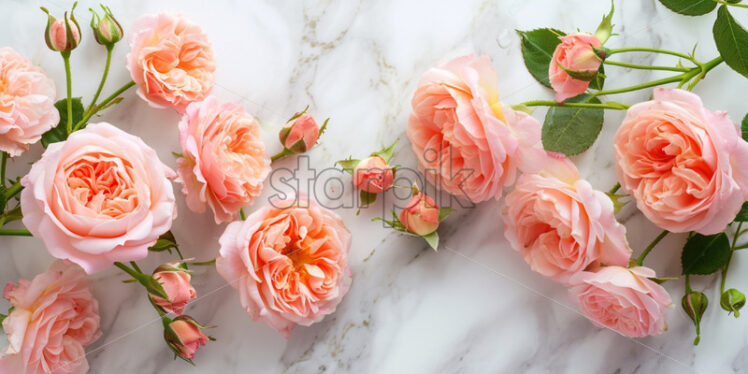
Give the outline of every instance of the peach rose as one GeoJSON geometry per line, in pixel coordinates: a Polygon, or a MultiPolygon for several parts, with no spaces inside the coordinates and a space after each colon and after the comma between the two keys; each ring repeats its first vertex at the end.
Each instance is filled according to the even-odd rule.
{"type": "Polygon", "coordinates": [[[599,70],[602,60],[595,52],[592,47],[599,48],[603,45],[596,36],[584,33],[576,33],[558,37],[562,41],[556,48],[553,54],[551,62],[549,66],[549,80],[553,89],[556,92],[555,99],[558,103],[563,102],[567,99],[577,96],[585,92],[589,85],[589,81],[574,78],[567,73],[566,69],[580,74],[593,76],[599,70]]]}
{"type": "Polygon", "coordinates": [[[146,15],[135,21],[128,37],[130,48],[126,64],[134,82],[139,86],[138,95],[155,107],[171,107],[182,113],[189,103],[203,100],[210,92],[214,85],[215,62],[212,48],[205,34],[200,27],[182,16],[161,13],[157,15],[146,15]]]}
{"type": "Polygon", "coordinates": [[[490,58],[471,55],[456,58],[425,73],[420,80],[412,101],[413,112],[410,117],[407,132],[421,169],[432,183],[451,194],[467,198],[474,202],[500,198],[503,187],[513,183],[518,169],[523,161],[524,150],[539,142],[541,127],[540,123],[529,115],[503,106],[499,101],[497,89],[497,73],[492,69],[490,58]]]}
{"type": "Polygon", "coordinates": [[[59,123],[59,114],[54,105],[56,90],[54,82],[39,68],[34,66],[26,59],[9,47],[0,48],[0,150],[6,152],[11,156],[18,156],[32,144],[40,140],[41,135],[59,123]]]}
{"type": "Polygon", "coordinates": [[[439,225],[439,208],[432,198],[421,192],[412,197],[409,203],[402,211],[399,217],[399,221],[403,224],[408,232],[418,235],[424,236],[436,231],[439,225]]]}
{"type": "Polygon", "coordinates": [[[623,190],[635,197],[639,209],[651,221],[660,227],[673,232],[684,232],[695,231],[704,235],[715,234],[722,231],[734,218],[748,197],[748,144],[742,139],[739,127],[729,119],[726,112],[712,112],[706,109],[697,95],[683,90],[655,88],[653,100],[634,105],[628,111],[614,138],[617,174],[623,190]]]}
{"type": "Polygon", "coordinates": [[[608,328],[628,337],[641,337],[660,334],[666,329],[665,309],[671,305],[671,298],[663,287],[649,279],[656,276],[654,271],[645,267],[638,267],[628,268],[616,266],[603,267],[595,273],[589,272],[581,272],[571,278],[572,286],[569,291],[572,299],[579,307],[582,313],[596,326],[608,328]]]}
{"type": "Polygon", "coordinates": [[[292,197],[285,200],[277,199],[249,216],[246,221],[239,221],[229,224],[220,239],[220,251],[216,261],[217,270],[226,281],[239,291],[241,303],[253,320],[262,320],[287,338],[296,324],[308,326],[320,320],[326,315],[332,313],[348,290],[351,280],[351,273],[347,263],[347,256],[351,243],[351,235],[338,216],[302,195],[296,200],[292,197]]]}
{"type": "Polygon", "coordinates": [[[3,294],[13,308],[2,324],[10,344],[0,355],[0,372],[22,374],[54,374],[83,373],[89,371],[84,349],[101,335],[99,328],[100,322],[97,302],[92,293],[84,271],[78,266],[63,260],[56,260],[46,272],[38,275],[32,280],[20,279],[18,284],[8,283],[3,294]]]}
{"type": "Polygon", "coordinates": [[[251,203],[260,193],[264,182],[270,171],[270,160],[265,151],[265,146],[261,138],[260,127],[252,116],[245,112],[241,105],[231,102],[221,103],[214,97],[210,96],[205,101],[191,104],[179,124],[180,140],[183,156],[178,159],[179,182],[183,184],[182,192],[186,195],[188,207],[195,212],[201,213],[205,211],[206,202],[213,210],[216,223],[236,220],[240,208],[251,203]]]}
{"type": "Polygon", "coordinates": [[[191,284],[191,273],[183,267],[181,262],[170,262],[160,266],[154,270],[152,278],[159,283],[160,283],[168,299],[165,299],[153,293],[148,295],[156,305],[168,313],[182,314],[187,304],[197,296],[194,288],[191,284]]]}
{"type": "Polygon", "coordinates": [[[183,315],[177,317],[170,323],[165,331],[165,339],[174,352],[184,359],[188,361],[195,357],[195,353],[211,339],[202,332],[202,327],[190,316],[183,315]]]}
{"type": "Polygon", "coordinates": [[[556,165],[551,172],[542,171],[538,174],[522,174],[513,191],[507,195],[503,216],[505,236],[513,248],[518,251],[533,270],[567,285],[569,278],[576,273],[597,265],[628,265],[631,252],[626,239],[626,228],[616,221],[613,202],[604,193],[594,190],[587,181],[579,179],[576,169],[570,161],[566,160],[567,168],[563,174],[564,167],[556,165]]]}
{"type": "Polygon", "coordinates": [[[372,156],[360,161],[354,169],[353,174],[353,184],[357,189],[372,193],[381,193],[390,188],[394,182],[394,172],[391,166],[387,164],[386,160],[380,156],[372,156]]]}
{"type": "Polygon", "coordinates": [[[34,236],[42,240],[52,256],[69,260],[82,266],[87,273],[103,270],[116,261],[134,261],[146,257],[150,246],[154,244],[160,235],[168,231],[176,214],[175,198],[169,178],[175,177],[174,172],[160,162],[155,151],[138,138],[107,123],[90,124],[84,129],[71,134],[67,141],[51,144],[22,180],[21,206],[24,214],[23,223],[34,236]]]}

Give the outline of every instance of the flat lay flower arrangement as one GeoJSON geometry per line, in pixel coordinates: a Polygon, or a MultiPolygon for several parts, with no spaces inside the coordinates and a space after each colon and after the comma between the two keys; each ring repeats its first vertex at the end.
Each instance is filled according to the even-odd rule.
{"type": "MultiPolygon", "coordinates": [[[[2,294],[12,307],[0,317],[9,344],[0,355],[0,373],[82,373],[88,370],[85,349],[102,335],[98,305],[86,276],[116,267],[133,287],[140,287],[162,322],[164,343],[180,358],[192,364],[200,348],[214,339],[209,327],[183,312],[196,297],[191,268],[211,265],[237,292],[240,303],[252,320],[263,322],[288,339],[296,325],[308,326],[333,313],[356,279],[347,262],[353,236],[340,216],[305,191],[271,199],[250,213],[242,209],[258,199],[276,160],[312,151],[328,126],[345,126],[328,119],[317,121],[310,106],[290,115],[277,137],[284,150],[268,156],[258,121],[241,104],[212,97],[217,63],[209,37],[199,25],[178,14],[145,15],[130,25],[121,25],[110,8],[91,9],[90,23],[77,21],[75,5],[62,15],[48,13],[44,42],[64,63],[67,82],[54,82],[32,61],[8,47],[0,48],[0,236],[35,236],[57,260],[42,275],[7,283],[2,294]],[[182,118],[167,130],[180,140],[173,160],[161,160],[150,145],[117,125],[96,119],[132,88],[147,105],[177,112],[182,118]],[[191,214],[208,214],[225,229],[211,252],[216,258],[184,258],[171,226],[177,214],[176,199],[184,199],[191,214]],[[99,86],[91,98],[71,97],[75,69],[69,60],[88,36],[107,53],[99,86]],[[45,149],[24,175],[6,175],[6,166],[32,146],[45,149]],[[110,93],[103,92],[110,69],[125,66],[132,79],[110,93]],[[137,265],[152,252],[168,252],[174,259],[151,270],[137,265]],[[129,50],[125,61],[112,61],[112,51],[126,43],[129,50]],[[57,98],[57,84],[65,86],[66,96],[57,98]]],[[[737,318],[747,299],[728,279],[731,259],[744,249],[748,217],[748,114],[739,124],[717,108],[707,108],[693,90],[714,68],[732,69],[736,79],[748,78],[748,32],[730,13],[747,10],[740,0],[659,0],[668,8],[687,17],[714,17],[713,36],[719,55],[703,62],[695,51],[671,51],[644,46],[616,47],[613,6],[595,31],[543,29],[517,30],[526,67],[539,84],[548,87],[548,98],[513,104],[500,102],[497,74],[488,56],[467,55],[445,60],[418,77],[405,138],[355,155],[341,155],[336,165],[357,191],[359,212],[396,188],[409,192],[407,206],[374,220],[397,232],[415,237],[414,244],[439,249],[438,228],[454,209],[439,205],[427,186],[472,203],[495,204],[501,216],[505,238],[532,270],[568,289],[569,297],[592,323],[632,338],[661,334],[667,330],[667,316],[678,302],[695,325],[695,344],[699,343],[701,318],[710,303],[703,291],[691,288],[690,276],[717,274],[720,299],[711,302],[737,318]],[[618,185],[597,187],[581,177],[573,161],[597,140],[606,110],[626,111],[611,143],[618,185]],[[631,248],[616,213],[630,203],[662,231],[646,248],[631,248]],[[666,235],[682,235],[687,240],[680,255],[682,274],[661,274],[645,265],[646,257],[666,235]],[[425,184],[400,182],[394,149],[397,142],[409,142],[425,184]],[[672,76],[614,89],[616,68],[664,71],[672,76]],[[673,59],[667,67],[617,61],[621,55],[663,54],[673,59]],[[630,104],[608,99],[637,89],[652,92],[649,101],[630,104]],[[671,282],[685,282],[685,295],[671,295],[665,287],[671,282]],[[542,123],[532,115],[532,107],[550,107],[542,123]]]]}

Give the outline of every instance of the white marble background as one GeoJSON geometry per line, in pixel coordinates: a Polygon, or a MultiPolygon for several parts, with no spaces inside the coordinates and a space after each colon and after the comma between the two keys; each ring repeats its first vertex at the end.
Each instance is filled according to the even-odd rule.
{"type": "MultiPolygon", "coordinates": [[[[350,256],[354,279],[352,288],[335,313],[313,327],[296,329],[288,340],[244,314],[236,294],[211,267],[198,269],[194,278],[199,297],[186,311],[206,325],[218,325],[210,334],[219,339],[198,351],[195,368],[173,358],[161,337],[162,329],[141,288],[120,282],[126,277],[115,268],[90,277],[101,306],[103,337],[88,349],[92,373],[236,373],[240,372],[463,373],[727,373],[748,371],[748,317],[730,318],[718,306],[718,278],[696,278],[695,288],[706,288],[711,304],[703,320],[701,345],[692,347],[693,328],[678,304],[683,291],[682,281],[665,284],[676,303],[669,316],[669,330],[661,336],[632,340],[593,326],[572,308],[562,287],[533,273],[504,240],[499,217],[500,202],[488,202],[457,212],[440,229],[445,249],[435,254],[424,242],[386,230],[368,220],[383,210],[379,202],[357,217],[353,209],[338,211],[354,235],[350,256]]],[[[553,96],[533,80],[522,63],[518,37],[514,31],[550,26],[565,30],[594,30],[610,3],[599,0],[448,0],[230,1],[179,1],[111,0],[107,2],[126,30],[139,15],[158,11],[180,12],[203,26],[212,41],[219,62],[215,94],[221,99],[239,101],[262,121],[270,151],[277,151],[276,132],[289,115],[310,103],[314,115],[333,118],[320,146],[310,153],[312,166],[323,168],[348,155],[363,155],[400,137],[396,162],[413,168],[416,163],[404,134],[413,90],[420,74],[439,62],[471,51],[491,56],[499,75],[499,89],[506,104],[553,96]]],[[[616,0],[615,28],[620,34],[607,45],[659,47],[687,52],[698,42],[697,57],[705,61],[717,55],[710,31],[715,14],[693,19],[674,14],[653,0],[616,0]]],[[[60,57],[47,49],[42,40],[46,19],[38,4],[59,15],[71,5],[68,1],[1,0],[0,5],[0,46],[12,46],[57,79],[59,95],[64,95],[64,74],[60,57]]],[[[176,166],[170,151],[178,150],[175,112],[149,108],[130,90],[121,104],[105,113],[102,119],[144,138],[168,165],[176,166]]],[[[723,65],[715,69],[696,89],[710,108],[727,110],[736,122],[745,115],[748,81],[723,65]]],[[[38,239],[1,238],[0,283],[41,273],[52,260],[38,239]]],[[[106,56],[88,32],[89,8],[97,5],[92,1],[81,1],[76,15],[86,30],[83,43],[72,55],[74,95],[91,98],[106,56]]],[[[179,216],[172,227],[186,255],[208,260],[217,254],[217,238],[224,228],[215,226],[211,216],[189,213],[180,197],[179,216]]],[[[623,113],[608,112],[602,135],[587,154],[576,159],[584,176],[600,189],[608,190],[615,182],[610,141],[623,113]]],[[[680,273],[679,256],[684,236],[669,236],[646,261],[664,277],[680,273]]],[[[629,241],[637,254],[659,231],[630,206],[618,215],[629,229],[629,241]]],[[[620,87],[649,80],[660,74],[609,67],[607,87],[620,87]]],[[[130,79],[124,65],[127,45],[117,45],[106,94],[130,79]]],[[[728,285],[748,292],[748,257],[739,252],[734,259],[728,285]]],[[[38,145],[12,165],[11,175],[22,175],[42,150],[38,145]]],[[[671,58],[641,54],[625,56],[624,62],[674,64],[671,58]]],[[[154,253],[140,264],[149,271],[169,257],[154,253]]],[[[649,90],[613,98],[630,104],[649,97],[649,90]]],[[[734,10],[736,17],[748,26],[748,10],[734,10]]],[[[293,159],[275,165],[293,167],[293,159]]],[[[544,109],[534,113],[542,122],[544,109]]]]}

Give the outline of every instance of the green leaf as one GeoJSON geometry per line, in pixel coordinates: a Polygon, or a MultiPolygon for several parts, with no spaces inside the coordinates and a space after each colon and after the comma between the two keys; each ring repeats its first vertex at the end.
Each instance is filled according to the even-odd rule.
{"type": "Polygon", "coordinates": [[[748,202],[744,202],[741,209],[738,213],[734,221],[739,222],[748,222],[748,202]]]}
{"type": "Polygon", "coordinates": [[[155,252],[159,252],[168,251],[170,254],[172,249],[178,250],[178,245],[174,236],[170,230],[160,236],[154,245],[148,248],[149,251],[155,252]]]}
{"type": "MultiPolygon", "coordinates": [[[[42,135],[41,142],[45,148],[50,144],[66,140],[67,136],[67,99],[61,99],[54,104],[59,113],[60,122],[57,125],[42,135]]],[[[84,108],[80,97],[72,98],[72,102],[73,126],[83,118],[84,108]]]]}
{"type": "Polygon", "coordinates": [[[361,207],[365,207],[376,201],[377,195],[378,194],[368,192],[363,190],[360,190],[360,197],[361,207]]]}
{"type": "Polygon", "coordinates": [[[561,43],[559,37],[566,35],[559,30],[548,28],[543,28],[530,31],[517,31],[521,39],[521,46],[523,58],[526,66],[531,75],[540,83],[550,88],[551,86],[548,75],[551,60],[557,45],[561,43]]]}
{"type": "Polygon", "coordinates": [[[713,0],[659,0],[664,6],[677,13],[689,16],[697,16],[706,14],[712,11],[716,7],[717,3],[713,0]]]}
{"type": "Polygon", "coordinates": [[[438,235],[436,231],[435,231],[427,235],[421,237],[432,247],[430,248],[434,249],[436,252],[438,249],[439,239],[438,235]]]}
{"type": "MultiPolygon", "coordinates": [[[[542,130],[542,142],[545,150],[572,155],[578,154],[588,149],[595,141],[602,128],[604,116],[604,110],[600,108],[556,107],[552,107],[547,112],[542,130]]],[[[601,103],[595,98],[590,99],[590,95],[582,94],[565,102],[580,102],[601,103]]]]}
{"type": "Polygon", "coordinates": [[[722,5],[718,11],[718,15],[713,27],[713,33],[717,49],[727,65],[737,72],[748,77],[748,33],[730,14],[726,5],[722,5]]]}
{"type": "Polygon", "coordinates": [[[440,208],[439,211],[439,217],[438,221],[441,222],[445,220],[454,210],[453,208],[440,208]]]}
{"type": "Polygon", "coordinates": [[[746,114],[742,121],[741,128],[742,132],[742,136],[745,141],[748,141],[748,114],[746,114]]]}
{"type": "Polygon", "coordinates": [[[348,172],[349,174],[353,174],[353,172],[356,167],[360,161],[359,159],[353,159],[349,157],[348,159],[336,161],[335,164],[341,166],[345,172],[348,172]]]}
{"type": "Polygon", "coordinates": [[[683,274],[698,274],[703,275],[710,274],[722,268],[729,259],[731,250],[729,240],[725,233],[722,233],[714,235],[706,236],[699,234],[695,234],[688,240],[683,249],[681,259],[683,274]]]}
{"type": "Polygon", "coordinates": [[[377,152],[372,153],[371,156],[377,156],[382,157],[385,161],[388,164],[393,157],[394,155],[394,149],[399,140],[400,139],[396,139],[390,146],[381,150],[377,152]]]}
{"type": "Polygon", "coordinates": [[[569,75],[573,79],[582,81],[589,82],[595,79],[598,75],[598,71],[579,71],[571,70],[567,68],[560,64],[559,63],[559,67],[569,75]]]}

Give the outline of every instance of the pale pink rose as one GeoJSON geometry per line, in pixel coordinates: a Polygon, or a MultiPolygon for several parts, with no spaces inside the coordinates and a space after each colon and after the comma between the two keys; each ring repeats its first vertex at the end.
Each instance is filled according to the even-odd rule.
{"type": "Polygon", "coordinates": [[[568,284],[569,278],[576,273],[600,265],[611,265],[628,266],[631,250],[627,243],[625,227],[616,221],[613,202],[604,193],[594,190],[588,182],[579,178],[573,164],[568,161],[567,175],[559,173],[565,169],[557,166],[536,174],[522,174],[513,191],[507,195],[503,216],[505,236],[513,248],[518,251],[533,270],[564,284],[568,284]]]}
{"type": "Polygon", "coordinates": [[[410,117],[407,132],[421,169],[433,184],[451,194],[476,202],[500,198],[504,186],[510,185],[514,182],[518,168],[522,165],[525,151],[540,141],[541,124],[531,116],[503,106],[499,101],[497,89],[497,73],[492,69],[490,58],[470,55],[457,58],[426,72],[421,78],[412,101],[413,112],[410,117]]]}
{"type": "Polygon", "coordinates": [[[286,125],[281,131],[279,135],[280,140],[284,147],[297,153],[302,153],[307,151],[313,147],[316,143],[320,133],[320,129],[313,117],[311,115],[304,113],[286,125]],[[300,140],[303,140],[303,144],[301,147],[297,146],[293,146],[300,140]]]}
{"type": "Polygon", "coordinates": [[[80,42],[80,30],[78,24],[66,16],[64,19],[60,19],[53,22],[48,26],[46,38],[47,44],[49,48],[55,51],[69,51],[77,47],[80,42]],[[68,39],[66,23],[69,25],[72,38],[68,39]]]}
{"type": "Polygon", "coordinates": [[[103,270],[116,261],[135,261],[146,257],[150,246],[154,244],[160,235],[168,231],[176,214],[175,198],[169,178],[175,177],[175,173],[160,162],[155,151],[138,138],[107,123],[96,123],[74,133],[64,142],[50,144],[39,161],[33,164],[30,172],[22,180],[21,206],[24,214],[23,223],[34,236],[42,240],[51,256],[69,260],[82,266],[87,273],[103,270]]]}
{"type": "Polygon", "coordinates": [[[563,102],[567,99],[580,95],[586,91],[590,82],[574,78],[567,73],[564,68],[568,70],[583,74],[593,74],[597,72],[603,60],[597,55],[593,49],[602,47],[600,40],[593,35],[582,33],[576,33],[558,37],[562,41],[556,48],[553,54],[551,62],[549,66],[549,79],[552,87],[556,93],[555,98],[556,102],[563,102]]]}
{"type": "Polygon", "coordinates": [[[167,297],[167,300],[154,293],[148,294],[153,302],[165,311],[177,314],[182,314],[187,304],[197,296],[194,288],[191,284],[191,276],[190,272],[180,266],[181,262],[171,262],[159,266],[153,273],[152,278],[159,283],[160,283],[167,297]]]}
{"type": "Polygon", "coordinates": [[[354,169],[353,174],[353,184],[357,189],[372,193],[382,193],[391,187],[394,182],[394,172],[391,166],[380,156],[372,156],[360,161],[354,169]]]}
{"type": "Polygon", "coordinates": [[[220,239],[220,251],[216,261],[217,270],[226,281],[239,291],[241,303],[253,320],[265,322],[287,338],[296,325],[309,326],[335,311],[336,307],[348,290],[351,282],[351,272],[348,266],[347,257],[351,242],[351,236],[340,217],[302,195],[295,201],[293,197],[284,200],[275,199],[268,205],[253,213],[244,221],[231,222],[220,239]]]}
{"type": "Polygon", "coordinates": [[[171,107],[182,113],[189,103],[203,100],[211,91],[215,83],[214,74],[216,67],[212,48],[206,35],[200,27],[182,16],[162,13],[157,15],[146,15],[135,21],[132,26],[128,38],[130,49],[126,64],[134,82],[139,86],[138,95],[155,107],[171,107]]]}
{"type": "Polygon", "coordinates": [[[88,367],[84,349],[102,335],[99,329],[100,321],[97,301],[93,296],[84,271],[78,266],[63,260],[56,260],[46,272],[38,275],[31,281],[21,278],[17,284],[9,283],[5,288],[3,295],[14,308],[3,322],[3,328],[8,338],[9,344],[0,355],[0,374],[50,374],[87,373],[88,367]]]}
{"type": "Polygon", "coordinates": [[[191,360],[200,347],[204,345],[211,339],[203,333],[199,324],[191,316],[177,316],[169,325],[169,330],[165,330],[166,340],[175,352],[184,359],[191,360]]]}
{"type": "Polygon", "coordinates": [[[581,311],[596,326],[608,328],[628,337],[641,337],[660,334],[666,329],[666,320],[665,311],[671,304],[671,298],[663,287],[649,279],[656,276],[654,271],[645,267],[638,267],[628,268],[616,266],[602,267],[598,272],[580,272],[570,279],[573,285],[569,290],[571,298],[579,307],[581,311]]]}
{"type": "Polygon", "coordinates": [[[655,88],[653,100],[634,105],[628,111],[614,138],[617,174],[623,190],[635,198],[639,209],[651,221],[660,227],[673,232],[685,232],[694,231],[706,235],[715,234],[722,231],[734,218],[748,196],[748,144],[742,139],[739,127],[730,120],[726,112],[712,112],[705,108],[697,95],[683,90],[655,88]]]}
{"type": "Polygon", "coordinates": [[[43,71],[9,47],[0,48],[0,150],[7,152],[11,156],[18,156],[32,144],[40,140],[41,135],[59,123],[59,114],[54,105],[56,90],[54,81],[47,76],[43,71]]]}
{"type": "Polygon", "coordinates": [[[436,231],[439,225],[439,207],[432,198],[421,192],[413,196],[408,204],[402,211],[399,217],[400,222],[404,225],[407,231],[414,234],[424,236],[436,231]]]}
{"type": "Polygon", "coordinates": [[[210,95],[205,101],[191,104],[179,124],[180,142],[182,149],[182,156],[177,160],[179,177],[179,182],[183,184],[182,192],[186,195],[187,206],[193,211],[200,213],[205,211],[206,203],[213,211],[216,224],[235,220],[241,207],[251,203],[260,193],[264,182],[270,171],[270,160],[266,153],[259,126],[253,117],[245,111],[241,105],[231,102],[222,103],[210,95]]]}

